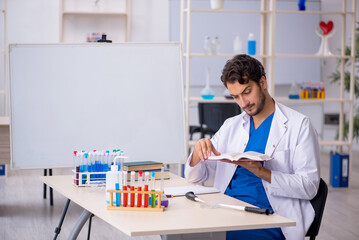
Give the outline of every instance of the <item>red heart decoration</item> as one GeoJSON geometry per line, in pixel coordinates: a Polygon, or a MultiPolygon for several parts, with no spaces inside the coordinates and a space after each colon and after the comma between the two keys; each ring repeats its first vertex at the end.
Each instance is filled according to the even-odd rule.
{"type": "Polygon", "coordinates": [[[323,21],[322,20],[319,24],[319,25],[323,32],[323,35],[326,35],[330,33],[333,28],[333,23],[332,21],[328,21],[328,23],[326,23],[323,21]]]}

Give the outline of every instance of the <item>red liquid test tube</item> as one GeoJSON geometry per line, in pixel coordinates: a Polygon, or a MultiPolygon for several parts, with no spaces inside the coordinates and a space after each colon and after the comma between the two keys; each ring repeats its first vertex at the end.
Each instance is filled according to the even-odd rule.
{"type": "MultiPolygon", "coordinates": [[[[124,193],[123,196],[123,206],[126,207],[127,207],[128,203],[128,193],[124,193]]],[[[123,190],[127,190],[127,186],[123,186],[123,190]]]]}
{"type": "MultiPolygon", "coordinates": [[[[130,207],[134,207],[135,205],[135,193],[131,193],[131,203],[130,207]]],[[[133,186],[131,186],[131,191],[134,191],[135,189],[135,187],[133,186]]]]}
{"type": "MultiPolygon", "coordinates": [[[[137,207],[141,207],[142,203],[142,195],[143,194],[139,193],[137,195],[137,207]]],[[[142,189],[142,187],[138,187],[138,191],[141,191],[142,189]]]]}
{"type": "MultiPolygon", "coordinates": [[[[149,199],[149,195],[147,194],[145,194],[144,200],[145,198],[144,203],[144,207],[147,208],[148,207],[149,199]]],[[[148,191],[148,185],[145,185],[144,187],[144,191],[148,191]]]]}

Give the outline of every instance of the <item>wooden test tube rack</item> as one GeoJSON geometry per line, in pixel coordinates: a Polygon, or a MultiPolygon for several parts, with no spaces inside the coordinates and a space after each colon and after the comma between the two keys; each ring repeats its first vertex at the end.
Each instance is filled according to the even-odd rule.
{"type": "Polygon", "coordinates": [[[110,193],[110,203],[107,207],[107,210],[115,210],[136,211],[146,211],[159,212],[163,212],[165,208],[164,206],[161,206],[161,195],[165,192],[161,191],[151,191],[123,190],[108,190],[106,191],[110,193]],[[145,193],[150,195],[154,194],[157,200],[157,203],[154,208],[150,205],[147,207],[142,206],[137,208],[136,203],[134,207],[127,206],[127,207],[122,206],[123,202],[121,200],[121,206],[117,206],[113,204],[113,195],[114,193],[118,193],[122,194],[126,193],[128,194],[133,193],[137,193],[142,194],[143,198],[145,193]]]}

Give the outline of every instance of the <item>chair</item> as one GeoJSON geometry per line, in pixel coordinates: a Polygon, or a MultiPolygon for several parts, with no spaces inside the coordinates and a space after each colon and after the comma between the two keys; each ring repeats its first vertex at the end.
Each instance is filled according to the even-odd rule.
{"type": "Polygon", "coordinates": [[[199,103],[198,106],[199,120],[200,126],[190,126],[190,137],[191,141],[194,133],[200,133],[201,138],[204,138],[206,134],[211,137],[217,132],[223,123],[227,118],[235,116],[241,113],[240,107],[235,103],[199,103]]]}
{"type": "Polygon", "coordinates": [[[315,212],[315,216],[313,221],[306,235],[306,237],[310,237],[310,240],[314,240],[318,234],[321,223],[322,218],[327,197],[328,193],[328,189],[327,185],[323,179],[320,179],[320,182],[318,191],[316,196],[310,201],[313,207],[315,212]]]}

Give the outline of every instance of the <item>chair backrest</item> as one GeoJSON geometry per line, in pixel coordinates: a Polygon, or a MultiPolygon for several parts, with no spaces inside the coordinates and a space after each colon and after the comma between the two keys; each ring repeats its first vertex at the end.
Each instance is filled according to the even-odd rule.
{"type": "Polygon", "coordinates": [[[207,127],[207,128],[215,132],[219,130],[223,123],[227,118],[235,116],[241,113],[241,109],[240,108],[236,103],[200,103],[198,104],[199,114],[199,122],[202,128],[204,123],[207,127]]]}
{"type": "Polygon", "coordinates": [[[318,191],[316,196],[310,201],[312,205],[315,212],[315,217],[306,235],[307,237],[309,236],[311,240],[316,238],[315,237],[318,235],[321,222],[324,211],[326,201],[328,193],[328,189],[327,185],[323,179],[320,179],[320,182],[318,191]]]}

